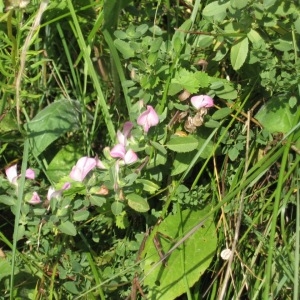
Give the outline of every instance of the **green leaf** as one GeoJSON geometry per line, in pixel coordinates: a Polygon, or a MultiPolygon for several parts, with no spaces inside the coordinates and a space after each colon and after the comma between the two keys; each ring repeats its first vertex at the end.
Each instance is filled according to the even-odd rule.
{"type": "Polygon", "coordinates": [[[231,109],[227,107],[223,108],[222,108],[216,111],[212,116],[213,119],[215,120],[219,120],[224,118],[230,114],[231,113],[231,109]]]}
{"type": "Polygon", "coordinates": [[[228,155],[231,161],[235,161],[237,157],[238,157],[240,152],[239,151],[237,148],[231,148],[230,150],[229,148],[228,155]]]}
{"type": "Polygon", "coordinates": [[[132,193],[125,196],[128,201],[128,205],[133,209],[136,211],[141,212],[147,212],[150,208],[148,203],[146,199],[134,193],[132,193]]]}
{"type": "Polygon", "coordinates": [[[211,78],[211,83],[210,87],[216,94],[219,98],[229,100],[236,99],[237,97],[237,92],[232,83],[226,80],[221,80],[218,78],[211,78]]]}
{"type": "Polygon", "coordinates": [[[244,63],[248,54],[248,38],[246,37],[239,40],[231,47],[230,58],[233,69],[236,70],[240,69],[244,63]]]}
{"type": "Polygon", "coordinates": [[[54,157],[48,166],[47,173],[48,177],[54,182],[57,183],[62,177],[67,176],[68,176],[72,168],[76,163],[79,158],[83,156],[78,145],[69,144],[66,146],[61,148],[61,149],[54,157]]]}
{"type": "Polygon", "coordinates": [[[289,100],[289,104],[290,108],[294,108],[297,103],[297,98],[295,96],[291,96],[289,100]]]}
{"type": "Polygon", "coordinates": [[[124,206],[124,204],[123,203],[119,201],[116,201],[112,203],[111,207],[112,213],[116,216],[120,214],[121,213],[122,213],[124,206]]]}
{"type": "Polygon", "coordinates": [[[123,212],[116,216],[116,226],[121,229],[126,229],[128,227],[129,223],[127,215],[125,211],[123,211],[123,212]]]}
{"type": "Polygon", "coordinates": [[[74,281],[68,281],[63,284],[63,285],[65,289],[69,292],[73,294],[79,294],[79,292],[76,285],[74,281]]]}
{"type": "Polygon", "coordinates": [[[74,221],[83,221],[87,220],[89,216],[89,212],[86,210],[77,210],[79,211],[75,211],[73,217],[74,217],[74,221]]]}
{"type": "MultiPolygon", "coordinates": [[[[263,126],[266,129],[271,133],[279,132],[286,133],[291,130],[294,125],[294,121],[297,113],[297,106],[292,109],[290,107],[288,99],[284,96],[279,97],[274,97],[269,100],[259,111],[255,116],[255,117],[263,126]]],[[[299,106],[299,100],[298,103],[299,106]]]]}
{"type": "Polygon", "coordinates": [[[2,203],[6,205],[11,206],[15,204],[16,204],[16,199],[13,198],[6,195],[1,195],[0,199],[0,203],[2,203]]]}
{"type": "Polygon", "coordinates": [[[72,130],[78,129],[79,119],[79,105],[78,101],[61,100],[53,103],[49,105],[41,111],[29,122],[25,126],[30,142],[32,151],[35,156],[39,155],[51,144],[57,139],[64,134],[72,130]]]}
{"type": "MultiPolygon", "coordinates": [[[[161,264],[156,265],[160,258],[153,243],[151,243],[146,254],[144,271],[145,275],[145,283],[149,289],[148,299],[157,299],[164,300],[175,299],[186,291],[186,281],[191,288],[210,265],[211,261],[214,256],[217,245],[216,229],[213,220],[212,216],[205,221],[204,226],[200,228],[182,244],[172,252],[167,261],[166,267],[161,264]]],[[[173,240],[179,240],[182,236],[179,234],[181,230],[186,233],[199,223],[209,211],[211,207],[207,207],[206,209],[199,211],[186,210],[182,212],[182,219],[179,212],[175,215],[169,215],[159,226],[159,232],[173,240]]],[[[164,238],[159,238],[162,247],[162,251],[165,253],[174,245],[170,241],[164,238]]]]}
{"type": "Polygon", "coordinates": [[[262,46],[263,44],[264,46],[264,41],[263,39],[258,32],[252,29],[250,29],[249,33],[247,35],[248,39],[250,40],[253,45],[253,46],[257,48],[262,46]]]}
{"type": "Polygon", "coordinates": [[[59,230],[63,233],[68,235],[75,236],[77,233],[76,229],[74,225],[74,224],[69,221],[65,221],[65,222],[60,224],[58,227],[59,230]]]}
{"type": "Polygon", "coordinates": [[[241,9],[247,6],[248,2],[248,0],[230,0],[230,3],[232,7],[237,9],[241,9]]]}
{"type": "Polygon", "coordinates": [[[99,207],[103,206],[106,202],[106,199],[103,197],[102,196],[90,195],[90,199],[91,205],[94,205],[99,207]]]}
{"type": "Polygon", "coordinates": [[[155,193],[160,187],[160,186],[156,184],[156,183],[151,180],[152,181],[145,179],[137,179],[136,182],[139,183],[143,184],[143,190],[149,192],[151,194],[155,193]]]}
{"type": "Polygon", "coordinates": [[[177,137],[171,138],[169,142],[166,145],[166,147],[173,151],[178,152],[188,152],[192,151],[196,149],[198,145],[198,140],[192,136],[189,136],[185,137],[177,137]]]}
{"type": "Polygon", "coordinates": [[[174,176],[183,173],[187,169],[191,162],[193,158],[196,153],[195,151],[191,151],[193,152],[183,153],[177,153],[175,157],[171,174],[171,176],[174,176]]]}
{"type": "Polygon", "coordinates": [[[204,17],[214,17],[215,20],[223,20],[224,17],[225,19],[227,8],[230,6],[230,2],[229,2],[222,4],[221,5],[219,1],[215,1],[205,6],[202,13],[204,17]]]}
{"type": "Polygon", "coordinates": [[[171,83],[180,85],[181,87],[181,89],[185,89],[191,93],[196,93],[199,89],[200,84],[199,81],[195,75],[195,73],[182,68],[179,71],[172,80],[171,83]]]}
{"type": "Polygon", "coordinates": [[[11,266],[9,262],[5,259],[0,258],[0,271],[1,269],[0,276],[0,281],[5,277],[10,275],[11,273],[11,266]]]}
{"type": "Polygon", "coordinates": [[[114,42],[114,44],[118,51],[123,55],[124,59],[127,59],[135,56],[134,50],[130,47],[129,43],[119,39],[116,39],[114,42]]]}

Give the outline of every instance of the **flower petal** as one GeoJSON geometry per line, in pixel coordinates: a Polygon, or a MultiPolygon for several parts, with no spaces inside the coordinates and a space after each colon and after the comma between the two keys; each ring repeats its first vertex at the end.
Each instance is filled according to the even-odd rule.
{"type": "Polygon", "coordinates": [[[115,158],[119,158],[123,159],[125,155],[126,151],[125,152],[125,148],[123,144],[118,144],[114,146],[110,152],[111,157],[115,158]]]}
{"type": "Polygon", "coordinates": [[[17,171],[17,164],[13,165],[6,169],[5,171],[7,178],[8,179],[10,183],[17,185],[17,176],[18,178],[17,171]]]}
{"type": "Polygon", "coordinates": [[[34,180],[35,178],[35,174],[34,170],[33,170],[29,168],[29,169],[26,170],[25,176],[26,178],[34,180]]]}
{"type": "Polygon", "coordinates": [[[137,122],[138,125],[142,126],[145,132],[148,132],[149,128],[153,126],[156,126],[159,122],[159,118],[156,112],[153,108],[152,106],[148,105],[147,108],[147,110],[145,111],[138,117],[137,122]]]}
{"type": "Polygon", "coordinates": [[[87,175],[92,169],[96,167],[96,159],[94,158],[87,157],[83,157],[79,159],[74,167],[73,167],[71,172],[69,176],[74,180],[77,181],[82,182],[87,175]]]}
{"type": "Polygon", "coordinates": [[[33,205],[36,205],[42,202],[40,199],[40,198],[37,192],[33,192],[32,198],[27,202],[31,204],[33,205]]]}
{"type": "Polygon", "coordinates": [[[198,110],[203,107],[207,107],[206,108],[214,106],[214,102],[212,98],[210,96],[206,95],[197,95],[199,96],[194,96],[191,98],[191,102],[194,107],[198,110]]]}
{"type": "Polygon", "coordinates": [[[126,154],[125,153],[124,160],[125,164],[131,164],[137,161],[138,159],[138,157],[136,153],[131,149],[129,149],[126,154]]]}

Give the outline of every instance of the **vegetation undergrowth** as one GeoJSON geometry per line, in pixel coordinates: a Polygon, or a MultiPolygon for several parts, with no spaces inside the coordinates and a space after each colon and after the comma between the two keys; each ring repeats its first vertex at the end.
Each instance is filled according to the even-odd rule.
{"type": "Polygon", "coordinates": [[[0,146],[0,299],[264,299],[299,299],[300,203],[299,184],[300,136],[300,65],[299,61],[300,7],[297,1],[279,0],[186,0],[178,1],[32,0],[0,1],[1,64],[0,146]]]}

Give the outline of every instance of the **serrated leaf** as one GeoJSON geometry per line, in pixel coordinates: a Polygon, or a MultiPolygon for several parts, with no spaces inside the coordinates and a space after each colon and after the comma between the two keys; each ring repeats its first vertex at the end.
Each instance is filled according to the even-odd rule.
{"type": "Polygon", "coordinates": [[[134,193],[132,193],[125,196],[128,201],[128,205],[133,209],[136,211],[141,212],[147,212],[150,208],[148,203],[146,199],[134,193]]]}
{"type": "Polygon", "coordinates": [[[39,155],[51,144],[57,139],[64,134],[72,130],[78,129],[79,119],[79,105],[78,101],[61,100],[53,103],[49,105],[41,111],[29,122],[25,126],[26,131],[27,131],[32,151],[35,156],[39,155]]]}
{"type": "Polygon", "coordinates": [[[74,236],[77,234],[76,227],[75,228],[74,224],[69,221],[66,221],[62,223],[58,226],[58,228],[62,233],[69,235],[74,236]]]}
{"type": "Polygon", "coordinates": [[[194,72],[191,72],[183,68],[179,70],[179,71],[172,80],[171,83],[180,85],[181,87],[181,89],[185,89],[191,93],[195,93],[199,90],[200,84],[199,80],[197,78],[194,72]]]}
{"type": "Polygon", "coordinates": [[[125,211],[123,211],[123,212],[116,216],[116,226],[121,229],[125,229],[127,228],[129,223],[128,220],[127,215],[125,211]]]}
{"type": "Polygon", "coordinates": [[[116,39],[114,42],[114,44],[118,51],[123,55],[124,59],[128,59],[129,58],[134,57],[135,53],[133,49],[131,48],[129,43],[119,39],[116,39]]]}
{"type": "Polygon", "coordinates": [[[173,151],[178,152],[189,152],[195,150],[199,144],[197,139],[191,136],[186,136],[188,137],[175,137],[170,139],[170,140],[166,145],[166,147],[173,151]]]}
{"type": "MultiPolygon", "coordinates": [[[[213,220],[213,215],[205,221],[204,226],[200,228],[181,245],[177,249],[172,252],[167,261],[168,266],[164,267],[162,264],[156,265],[160,258],[153,243],[150,244],[146,254],[144,271],[145,275],[145,283],[149,289],[148,298],[164,300],[175,299],[186,291],[187,286],[192,287],[210,265],[211,261],[214,256],[217,245],[217,239],[215,226],[213,220]]],[[[186,233],[199,223],[209,211],[211,207],[207,207],[205,210],[197,211],[186,210],[179,214],[168,216],[159,226],[159,232],[173,240],[177,240],[182,236],[178,236],[181,231],[186,233]]],[[[161,238],[160,240],[163,253],[165,253],[174,245],[169,240],[161,238]]]]}
{"type": "Polygon", "coordinates": [[[194,73],[195,78],[197,79],[199,88],[205,88],[209,86],[210,82],[210,78],[208,74],[204,72],[199,72],[201,71],[194,73]]]}
{"type": "Polygon", "coordinates": [[[231,63],[234,70],[237,70],[241,68],[245,61],[248,54],[248,38],[246,37],[239,40],[231,47],[230,56],[231,63]]]}

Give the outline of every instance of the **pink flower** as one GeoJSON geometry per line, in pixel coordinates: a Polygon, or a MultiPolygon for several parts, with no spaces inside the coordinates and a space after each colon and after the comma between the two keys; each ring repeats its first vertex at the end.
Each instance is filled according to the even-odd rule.
{"type": "Polygon", "coordinates": [[[131,149],[129,149],[126,153],[123,159],[125,164],[131,164],[137,161],[138,159],[138,157],[136,153],[131,149]]]}
{"type": "Polygon", "coordinates": [[[72,169],[69,176],[74,180],[77,181],[82,182],[87,175],[92,169],[96,167],[97,163],[96,159],[95,158],[83,157],[79,159],[76,164],[72,169]]]}
{"type": "Polygon", "coordinates": [[[145,111],[138,117],[137,122],[138,125],[143,126],[143,128],[145,132],[148,132],[150,127],[155,126],[159,123],[159,118],[156,112],[153,108],[152,106],[148,105],[147,108],[147,110],[145,111]]]}
{"type": "Polygon", "coordinates": [[[133,127],[133,123],[128,121],[127,123],[126,121],[123,127],[123,131],[121,133],[118,129],[117,136],[117,138],[119,143],[125,146],[127,145],[127,138],[129,137],[131,130],[133,127]]]}
{"type": "Polygon", "coordinates": [[[11,166],[5,170],[7,178],[11,184],[17,185],[17,180],[18,176],[17,171],[17,164],[11,166]]]}
{"type": "Polygon", "coordinates": [[[96,167],[100,169],[107,169],[103,162],[102,161],[98,159],[98,157],[95,158],[96,162],[96,167]]]}
{"type": "MultiPolygon", "coordinates": [[[[17,180],[20,175],[17,174],[17,164],[11,166],[5,170],[7,178],[11,184],[17,185],[17,180]]],[[[25,175],[26,178],[30,179],[34,179],[35,177],[35,172],[31,169],[27,169],[25,175]]]]}
{"type": "Polygon", "coordinates": [[[34,180],[35,178],[35,174],[34,170],[33,170],[29,168],[29,169],[26,170],[25,176],[26,178],[34,180]]]}
{"type": "Polygon", "coordinates": [[[210,96],[206,95],[197,95],[199,96],[194,96],[191,98],[191,102],[194,107],[198,110],[203,107],[205,108],[212,107],[214,106],[214,102],[212,98],[210,96]]]}
{"type": "Polygon", "coordinates": [[[28,201],[29,204],[36,205],[41,203],[43,201],[41,201],[39,196],[37,192],[33,192],[31,199],[28,201]]]}
{"type": "Polygon", "coordinates": [[[71,186],[72,185],[68,182],[63,185],[63,186],[60,190],[56,190],[52,187],[51,187],[48,189],[47,198],[49,201],[53,198],[59,197],[61,196],[63,191],[69,189],[71,186]]]}
{"type": "Polygon", "coordinates": [[[110,152],[111,157],[115,158],[119,158],[123,159],[126,153],[125,147],[124,145],[120,143],[120,144],[115,145],[110,152]]]}
{"type": "Polygon", "coordinates": [[[126,164],[130,164],[136,162],[138,159],[138,157],[135,152],[131,149],[130,149],[126,152],[125,146],[121,144],[118,144],[114,146],[110,152],[111,157],[116,158],[121,158],[124,162],[126,164]]]}

